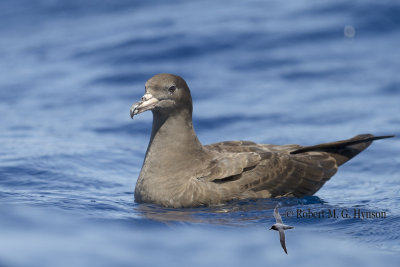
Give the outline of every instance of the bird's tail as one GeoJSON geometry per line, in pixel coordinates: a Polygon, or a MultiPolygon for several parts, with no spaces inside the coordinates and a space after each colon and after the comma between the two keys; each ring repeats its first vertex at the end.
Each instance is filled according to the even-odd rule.
{"type": "Polygon", "coordinates": [[[358,154],[369,146],[372,142],[376,140],[394,137],[394,135],[384,136],[374,136],[370,134],[361,134],[363,135],[358,135],[350,139],[316,145],[303,147],[289,153],[293,154],[297,154],[314,151],[325,152],[329,153],[333,157],[335,158],[338,166],[343,164],[358,154]]]}
{"type": "Polygon", "coordinates": [[[293,229],[295,228],[292,226],[285,225],[284,228],[284,230],[293,229]]]}

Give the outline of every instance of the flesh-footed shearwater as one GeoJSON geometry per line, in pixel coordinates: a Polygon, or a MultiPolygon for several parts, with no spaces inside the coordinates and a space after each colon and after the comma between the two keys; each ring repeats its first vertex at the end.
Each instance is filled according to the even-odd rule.
{"type": "Polygon", "coordinates": [[[274,210],[274,212],[273,214],[275,218],[276,222],[275,224],[271,226],[270,230],[274,230],[279,231],[280,242],[283,249],[286,254],[288,254],[287,252],[285,240],[285,236],[284,231],[289,229],[293,229],[294,227],[283,224],[283,222],[278,210],[278,205],[277,205],[274,210]]]}
{"type": "Polygon", "coordinates": [[[253,198],[298,197],[312,195],[320,189],[326,181],[336,173],[338,167],[368,147],[374,140],[392,137],[393,136],[374,136],[370,134],[357,135],[351,139],[313,146],[257,144],[249,141],[226,141],[203,146],[198,139],[194,130],[192,122],[192,99],[189,88],[184,79],[176,75],[168,74],[158,74],[148,80],[145,86],[145,93],[140,101],[132,105],[130,112],[131,117],[148,110],[152,110],[153,116],[152,132],[141,171],[135,187],[135,202],[155,203],[163,206],[176,208],[218,204],[231,200],[253,198]]]}

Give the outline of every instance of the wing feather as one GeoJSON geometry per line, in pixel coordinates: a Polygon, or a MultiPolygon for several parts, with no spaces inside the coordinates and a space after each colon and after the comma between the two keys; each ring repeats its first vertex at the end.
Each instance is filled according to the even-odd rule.
{"type": "Polygon", "coordinates": [[[216,182],[218,180],[223,180],[236,175],[240,175],[245,169],[253,167],[257,165],[262,159],[260,155],[256,153],[252,152],[243,152],[241,153],[219,153],[215,155],[215,156],[208,166],[208,167],[202,170],[196,174],[197,179],[216,182]]]}
{"type": "Polygon", "coordinates": [[[275,218],[277,223],[283,224],[282,219],[280,215],[278,210],[278,206],[276,206],[274,210],[274,213],[273,214],[275,218]]]}
{"type": "Polygon", "coordinates": [[[238,193],[243,198],[253,197],[257,198],[261,197],[266,198],[270,197],[289,196],[293,196],[300,197],[313,194],[321,188],[325,182],[336,173],[338,167],[335,158],[328,153],[311,151],[299,154],[291,154],[289,153],[300,146],[292,145],[279,146],[259,144],[246,141],[231,141],[218,143],[206,146],[209,150],[214,152],[215,156],[207,168],[200,173],[197,177],[203,180],[220,184],[223,183],[232,188],[238,186],[238,193]]]}
{"type": "Polygon", "coordinates": [[[286,254],[288,254],[287,251],[285,241],[285,237],[284,230],[279,230],[280,242],[282,247],[286,254]]]}

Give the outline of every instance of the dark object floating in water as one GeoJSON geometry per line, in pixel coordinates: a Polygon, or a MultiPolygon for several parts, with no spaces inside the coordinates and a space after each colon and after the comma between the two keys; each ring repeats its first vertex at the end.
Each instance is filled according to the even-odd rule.
{"type": "Polygon", "coordinates": [[[285,240],[285,236],[284,231],[289,229],[293,229],[294,227],[283,224],[283,222],[278,210],[278,205],[277,205],[274,210],[274,212],[273,214],[275,218],[276,222],[275,224],[271,226],[270,230],[275,230],[279,232],[280,240],[281,245],[285,253],[288,254],[287,252],[285,240]]]}
{"type": "Polygon", "coordinates": [[[135,201],[140,202],[154,203],[168,207],[191,207],[205,205],[219,204],[234,199],[259,198],[270,198],[286,196],[300,197],[312,195],[320,189],[337,171],[338,167],[346,162],[368,147],[372,141],[394,136],[374,136],[370,134],[357,135],[351,139],[313,146],[257,144],[249,141],[230,141],[217,143],[204,146],[200,143],[195,133],[192,123],[192,100],[189,88],[186,83],[181,77],[170,74],[158,74],[147,81],[145,94],[140,101],[132,105],[130,112],[131,117],[148,110],[153,110],[153,120],[152,131],[144,162],[135,189],[135,201]]]}

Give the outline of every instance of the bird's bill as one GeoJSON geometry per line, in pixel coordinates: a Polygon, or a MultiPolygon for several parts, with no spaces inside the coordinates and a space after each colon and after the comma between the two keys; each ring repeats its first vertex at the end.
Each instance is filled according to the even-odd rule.
{"type": "Polygon", "coordinates": [[[143,112],[149,110],[153,109],[155,106],[159,101],[159,100],[148,93],[146,93],[139,102],[135,103],[131,106],[130,113],[131,118],[133,118],[133,116],[143,112]]]}

